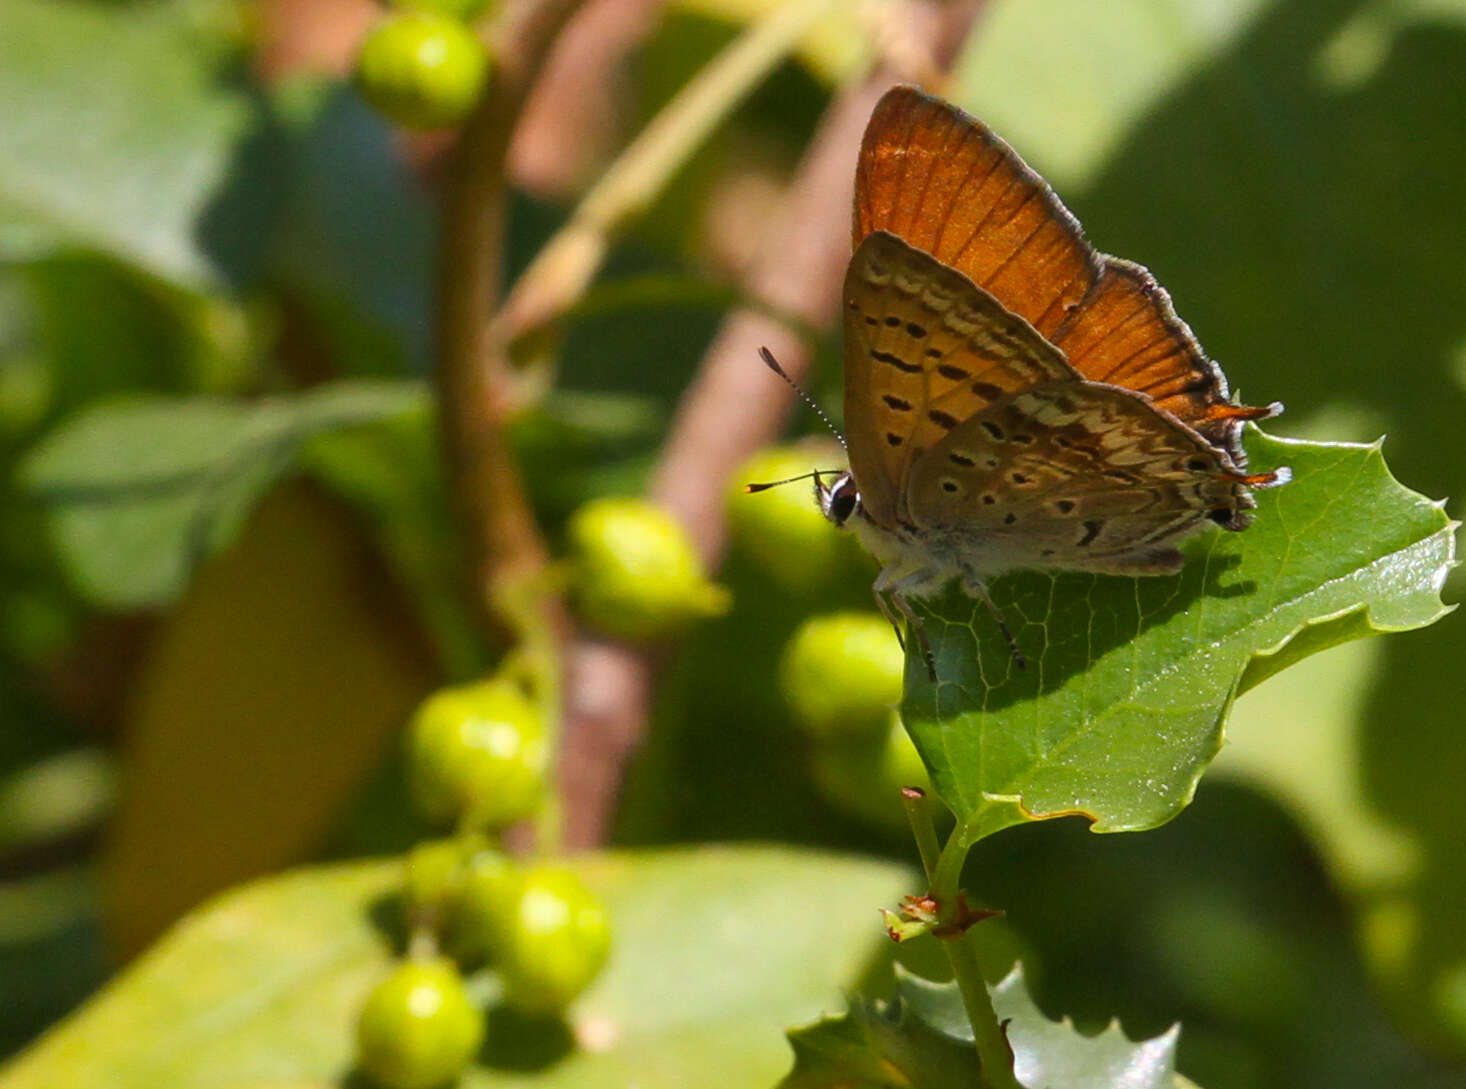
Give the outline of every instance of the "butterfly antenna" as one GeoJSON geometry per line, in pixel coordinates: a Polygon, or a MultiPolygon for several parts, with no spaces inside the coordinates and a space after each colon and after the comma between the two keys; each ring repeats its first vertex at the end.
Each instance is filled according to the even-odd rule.
{"type": "Polygon", "coordinates": [[[796,382],[786,373],[773,354],[766,346],[760,346],[759,353],[765,364],[786,383],[791,387],[805,404],[812,409],[834,435],[843,447],[848,448],[844,436],[814,399],[796,382]]]}
{"type": "Polygon", "coordinates": [[[814,470],[813,471],[775,481],[745,484],[743,489],[745,493],[755,493],[786,484],[808,479],[814,479],[818,483],[820,476],[838,476],[841,470],[814,470]]]}

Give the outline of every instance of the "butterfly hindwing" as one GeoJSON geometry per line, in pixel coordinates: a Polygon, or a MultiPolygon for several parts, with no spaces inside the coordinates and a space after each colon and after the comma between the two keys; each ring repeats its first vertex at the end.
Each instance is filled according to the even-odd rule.
{"type": "Polygon", "coordinates": [[[1180,562],[1168,545],[1209,520],[1241,529],[1253,504],[1249,491],[1233,474],[1224,454],[1139,395],[1112,386],[1076,379],[1042,384],[1013,395],[973,416],[913,463],[908,481],[910,516],[920,531],[935,538],[950,533],[966,540],[971,564],[988,571],[1025,567],[1134,573],[1180,562]]]}

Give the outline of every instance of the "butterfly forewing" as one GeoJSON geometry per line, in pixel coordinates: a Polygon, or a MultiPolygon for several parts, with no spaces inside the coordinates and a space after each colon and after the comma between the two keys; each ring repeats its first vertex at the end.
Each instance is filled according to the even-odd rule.
{"type": "Polygon", "coordinates": [[[909,87],[895,87],[881,99],[867,128],[857,169],[854,232],[856,245],[871,232],[887,230],[959,271],[1052,341],[1084,377],[1148,393],[1165,409],[1221,447],[1235,468],[1245,463],[1239,436],[1242,421],[1269,416],[1275,409],[1231,405],[1223,373],[1204,354],[1187,326],[1175,314],[1168,296],[1143,267],[1097,253],[1084,238],[1081,227],[1039,175],[980,122],[947,103],[909,87]]]}
{"type": "Polygon", "coordinates": [[[851,261],[845,284],[845,424],[853,470],[866,512],[877,525],[890,527],[905,519],[905,479],[912,460],[943,441],[957,425],[1011,394],[1045,382],[1078,378],[1059,353],[1030,327],[957,272],[888,233],[880,232],[864,238],[851,261]]]}
{"type": "Polygon", "coordinates": [[[950,532],[968,540],[969,560],[979,570],[1037,567],[1133,573],[1170,569],[1180,564],[1179,555],[1165,546],[1210,518],[1240,528],[1253,501],[1244,486],[1228,477],[1223,455],[1185,426],[1159,413],[1143,398],[1124,390],[1083,380],[1049,382],[1012,395],[978,413],[913,462],[908,482],[910,516],[920,531],[935,538],[950,532]]]}
{"type": "Polygon", "coordinates": [[[857,170],[853,245],[875,231],[889,231],[970,278],[1046,335],[1057,328],[1100,276],[1099,258],[1084,240],[1078,224],[1045,182],[985,126],[948,104],[909,87],[895,87],[882,98],[868,124],[857,170]]]}
{"type": "Polygon", "coordinates": [[[1273,408],[1251,408],[1228,403],[1226,379],[1214,362],[1207,358],[1187,326],[1174,312],[1169,296],[1146,269],[1131,262],[1107,257],[1104,275],[1084,303],[1054,335],[1053,340],[1076,369],[1089,378],[1143,392],[1163,408],[1224,449],[1237,467],[1244,463],[1238,435],[1243,421],[1271,415],[1273,408]]]}

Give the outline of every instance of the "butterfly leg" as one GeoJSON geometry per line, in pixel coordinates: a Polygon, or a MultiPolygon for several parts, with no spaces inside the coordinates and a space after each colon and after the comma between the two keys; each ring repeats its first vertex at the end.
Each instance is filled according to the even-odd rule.
{"type": "Polygon", "coordinates": [[[1027,662],[1008,626],[1004,614],[989,594],[985,580],[969,569],[964,568],[962,581],[964,592],[983,603],[989,610],[1005,640],[1015,665],[1020,669],[1026,669],[1027,662]]]}
{"type": "Polygon", "coordinates": [[[936,682],[935,657],[922,620],[911,604],[905,593],[928,584],[935,573],[925,569],[904,572],[892,577],[897,568],[883,568],[873,587],[874,596],[883,615],[891,624],[904,651],[907,647],[902,634],[901,618],[905,620],[918,640],[931,680],[936,682]]]}

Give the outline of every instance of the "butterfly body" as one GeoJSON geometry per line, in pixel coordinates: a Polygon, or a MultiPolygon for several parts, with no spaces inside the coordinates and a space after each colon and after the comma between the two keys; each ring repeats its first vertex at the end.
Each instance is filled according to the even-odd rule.
{"type": "Polygon", "coordinates": [[[1017,569],[1084,571],[1120,575],[1174,574],[1183,564],[1175,543],[1212,524],[1239,531],[1251,521],[1252,488],[1283,482],[1284,474],[1246,474],[1239,432],[1243,421],[1274,415],[1281,407],[1251,408],[1230,403],[1224,378],[1171,308],[1170,299],[1143,267],[1097,254],[1049,187],[985,127],[953,107],[911,88],[897,86],[880,101],[867,130],[856,178],[854,253],[844,282],[845,422],[850,471],[816,490],[827,517],[852,528],[882,565],[876,599],[920,627],[909,602],[959,578],[969,594],[989,602],[984,580],[1017,569]]]}

